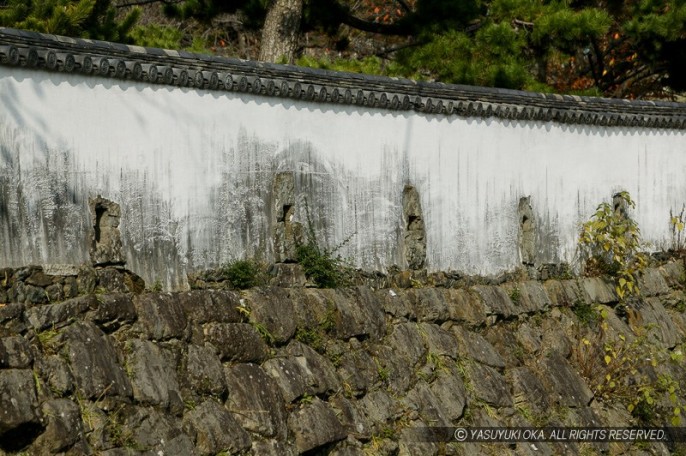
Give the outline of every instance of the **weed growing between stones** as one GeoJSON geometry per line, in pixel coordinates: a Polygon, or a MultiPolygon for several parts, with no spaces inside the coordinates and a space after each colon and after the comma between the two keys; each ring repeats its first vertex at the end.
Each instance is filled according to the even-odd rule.
{"type": "Polygon", "coordinates": [[[449,373],[449,370],[442,355],[429,351],[427,353],[425,362],[423,367],[417,372],[417,376],[425,381],[425,382],[430,383],[436,379],[442,373],[449,373]]]}
{"type": "Polygon", "coordinates": [[[520,303],[521,298],[521,292],[519,288],[520,287],[515,286],[511,291],[509,296],[511,300],[515,305],[520,303]]]}
{"type": "Polygon", "coordinates": [[[326,335],[333,331],[336,326],[337,310],[333,302],[329,302],[327,306],[327,311],[316,327],[310,327],[306,328],[302,327],[298,327],[295,334],[295,338],[300,342],[309,346],[319,353],[324,354],[326,350],[326,335]]]}
{"type": "Polygon", "coordinates": [[[607,310],[601,307],[598,311],[600,318],[590,329],[585,337],[579,337],[580,343],[573,349],[572,360],[577,366],[579,372],[587,381],[597,400],[622,403],[640,424],[661,426],[668,421],[673,426],[678,426],[682,423],[681,416],[685,404],[681,398],[682,394],[680,383],[671,375],[670,364],[680,364],[683,360],[683,351],[679,348],[672,351],[660,347],[654,329],[654,325],[633,328],[633,334],[614,334],[609,331],[607,310]]]}
{"type": "Polygon", "coordinates": [[[261,267],[255,260],[237,260],[226,264],[220,269],[221,275],[228,280],[233,288],[238,289],[248,289],[263,284],[265,281],[261,267]]]}
{"type": "Polygon", "coordinates": [[[59,348],[60,343],[58,337],[59,333],[54,327],[51,329],[45,330],[40,332],[36,334],[38,341],[41,346],[46,354],[56,354],[59,348]]]}
{"type": "Polygon", "coordinates": [[[390,378],[390,374],[391,372],[389,368],[383,366],[378,360],[379,359],[374,358],[374,361],[377,367],[377,373],[379,378],[382,383],[387,383],[390,378]]]}
{"type": "Polygon", "coordinates": [[[640,292],[637,282],[637,277],[647,265],[646,255],[641,251],[642,247],[639,228],[636,222],[629,217],[626,212],[635,205],[628,192],[621,192],[614,195],[614,205],[604,202],[599,205],[590,220],[583,224],[578,243],[581,258],[584,263],[584,271],[586,275],[599,275],[606,274],[615,278],[615,291],[622,302],[630,296],[638,296],[640,292]]]}
{"type": "Polygon", "coordinates": [[[296,246],[296,254],[298,263],[302,265],[306,276],[319,288],[336,288],[345,285],[347,273],[350,268],[345,265],[340,255],[334,256],[337,252],[351,240],[354,234],[345,239],[342,243],[331,249],[325,249],[320,247],[318,242],[316,233],[307,202],[305,199],[305,208],[307,220],[307,240],[296,246]]]}
{"type": "Polygon", "coordinates": [[[572,310],[578,319],[583,325],[588,326],[598,321],[600,317],[600,311],[589,304],[580,300],[576,300],[573,306],[572,305],[572,310]]]}
{"type": "Polygon", "coordinates": [[[150,288],[150,291],[153,292],[158,293],[162,291],[163,289],[162,283],[159,279],[155,280],[155,281],[150,288]]]}
{"type": "Polygon", "coordinates": [[[260,335],[263,339],[267,345],[271,346],[275,342],[275,338],[264,324],[256,321],[250,320],[251,310],[243,305],[236,307],[238,311],[244,318],[260,335]]]}
{"type": "Polygon", "coordinates": [[[683,236],[686,225],[684,218],[684,213],[686,210],[686,205],[682,205],[682,208],[678,215],[674,215],[673,211],[670,208],[670,226],[672,238],[672,242],[671,249],[676,252],[680,252],[684,250],[685,246],[684,241],[684,236],[683,236]]]}

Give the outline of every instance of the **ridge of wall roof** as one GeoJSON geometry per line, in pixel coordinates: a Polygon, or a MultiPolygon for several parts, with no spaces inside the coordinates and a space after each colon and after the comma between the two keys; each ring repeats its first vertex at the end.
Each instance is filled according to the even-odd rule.
{"type": "Polygon", "coordinates": [[[95,40],[72,38],[0,27],[0,65],[70,73],[208,90],[241,92],[270,97],[288,98],[319,103],[341,104],[395,111],[414,111],[438,115],[540,121],[587,125],[680,129],[686,129],[686,104],[660,101],[642,101],[537,93],[505,89],[458,85],[331,71],[205,55],[182,51],[148,48],[95,40]]]}

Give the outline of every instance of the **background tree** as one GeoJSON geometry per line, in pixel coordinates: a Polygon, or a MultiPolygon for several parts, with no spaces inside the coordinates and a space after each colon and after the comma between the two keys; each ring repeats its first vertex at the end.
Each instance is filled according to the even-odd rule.
{"type": "Polygon", "coordinates": [[[326,68],[458,83],[521,89],[632,98],[673,98],[686,89],[686,0],[279,0],[112,0],[0,0],[0,24],[47,32],[112,40],[159,47],[178,48],[326,68]],[[142,5],[143,15],[138,25],[132,27],[138,15],[137,5],[142,5]]]}
{"type": "Polygon", "coordinates": [[[6,0],[0,2],[0,26],[11,27],[55,34],[123,42],[130,42],[128,34],[141,13],[136,8],[121,18],[116,18],[117,12],[108,0],[6,0]]]}

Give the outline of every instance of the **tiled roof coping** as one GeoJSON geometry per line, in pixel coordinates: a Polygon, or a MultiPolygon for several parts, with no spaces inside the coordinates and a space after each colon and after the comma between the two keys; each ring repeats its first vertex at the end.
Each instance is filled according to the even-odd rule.
{"type": "Polygon", "coordinates": [[[660,101],[638,101],[528,92],[504,89],[457,85],[339,72],[205,55],[188,52],[150,48],[93,40],[72,38],[0,27],[0,64],[50,71],[65,72],[209,90],[242,92],[271,97],[289,98],[324,103],[350,105],[396,111],[415,111],[440,115],[521,120],[551,121],[570,124],[680,129],[686,129],[686,104],[660,101]]]}

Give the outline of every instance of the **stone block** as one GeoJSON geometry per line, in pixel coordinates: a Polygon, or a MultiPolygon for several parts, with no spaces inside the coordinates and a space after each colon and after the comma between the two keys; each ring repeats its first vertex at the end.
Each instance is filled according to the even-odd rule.
{"type": "Polygon", "coordinates": [[[226,382],[223,367],[218,357],[213,348],[206,346],[189,345],[185,364],[186,368],[186,375],[181,379],[193,392],[202,395],[212,395],[218,397],[223,397],[227,391],[226,382]]]}
{"type": "Polygon", "coordinates": [[[60,303],[34,307],[27,310],[25,314],[27,319],[35,331],[42,331],[48,329],[61,327],[75,319],[80,315],[91,309],[97,308],[98,303],[96,297],[92,295],[88,295],[68,300],[60,303]]]}
{"type": "Polygon", "coordinates": [[[472,325],[480,325],[486,320],[487,314],[487,310],[480,295],[472,290],[456,289],[447,289],[443,291],[448,309],[448,314],[450,319],[454,321],[466,323],[472,325]]]}
{"type": "Polygon", "coordinates": [[[42,414],[47,422],[45,430],[36,440],[31,449],[38,454],[54,454],[67,450],[78,441],[84,439],[84,432],[80,409],[78,405],[72,401],[67,399],[55,399],[44,402],[41,406],[42,414]]]}
{"type": "Polygon", "coordinates": [[[658,268],[646,268],[638,277],[638,284],[642,295],[646,297],[658,296],[667,294],[671,291],[668,283],[658,268]]]}
{"type": "Polygon", "coordinates": [[[9,336],[0,338],[0,368],[18,368],[20,369],[27,368],[31,365],[33,358],[29,344],[22,336],[9,336]]]}
{"type": "Polygon", "coordinates": [[[617,302],[618,298],[614,289],[614,284],[605,278],[595,277],[582,278],[580,282],[581,288],[584,295],[583,301],[589,303],[594,303],[607,304],[617,302]]]}
{"type": "MultiPolygon", "coordinates": [[[[370,338],[378,341],[385,333],[385,316],[382,304],[371,290],[365,287],[357,287],[348,289],[338,289],[330,296],[337,312],[335,333],[338,338],[345,339],[361,336],[370,338]]],[[[328,290],[317,290],[323,292],[328,290]]]]}
{"type": "Polygon", "coordinates": [[[467,393],[461,376],[454,367],[451,367],[439,372],[437,378],[430,384],[430,390],[441,405],[441,412],[449,421],[454,422],[463,416],[464,411],[467,404],[467,393]]]}
{"type": "Polygon", "coordinates": [[[497,352],[507,367],[518,366],[522,364],[524,351],[516,336],[517,326],[514,322],[508,322],[507,324],[503,323],[485,328],[481,334],[497,352]]]}
{"type": "Polygon", "coordinates": [[[342,425],[329,405],[318,398],[314,398],[312,402],[291,413],[288,419],[288,427],[295,437],[296,448],[301,453],[307,452],[334,442],[345,439],[347,435],[342,425]]]}
{"type": "Polygon", "coordinates": [[[418,330],[424,340],[424,344],[428,352],[437,355],[443,355],[448,356],[453,359],[457,359],[458,355],[457,348],[457,341],[453,333],[434,324],[424,323],[418,323],[418,330]]]}
{"type": "Polygon", "coordinates": [[[338,374],[329,359],[323,356],[310,347],[296,340],[292,340],[283,352],[295,357],[309,373],[309,384],[315,394],[331,394],[340,390],[341,383],[338,374]]]}
{"type": "Polygon", "coordinates": [[[356,394],[365,392],[378,381],[378,367],[371,355],[366,350],[350,350],[342,355],[337,372],[342,381],[348,385],[352,393],[356,394]]]}
{"type": "Polygon", "coordinates": [[[203,330],[205,341],[211,343],[217,350],[222,361],[250,362],[260,362],[264,360],[268,352],[268,348],[263,338],[252,325],[245,323],[211,323],[204,325],[203,330]]]}
{"type": "Polygon", "coordinates": [[[397,400],[388,392],[382,389],[378,389],[370,392],[356,402],[359,410],[365,417],[370,426],[376,428],[372,432],[380,431],[383,426],[387,423],[393,421],[403,414],[402,404],[397,400]]]}
{"type": "Polygon", "coordinates": [[[584,298],[582,291],[576,280],[548,280],[543,285],[552,305],[556,307],[571,307],[584,298]]]}
{"type": "Polygon", "coordinates": [[[26,283],[40,288],[45,288],[53,284],[55,278],[52,276],[47,274],[39,267],[38,269],[34,270],[30,276],[25,280],[26,283]]]}
{"type": "Polygon", "coordinates": [[[288,357],[286,358],[275,358],[265,361],[262,365],[263,370],[277,382],[284,400],[289,403],[302,396],[306,393],[312,395],[313,391],[310,387],[310,379],[313,375],[303,366],[304,358],[288,357]]]}
{"type": "Polygon", "coordinates": [[[137,294],[142,293],[145,289],[145,283],[143,279],[134,273],[121,267],[109,267],[103,268],[97,267],[95,271],[98,289],[103,289],[113,293],[133,293],[137,294]]]}
{"type": "Polygon", "coordinates": [[[416,289],[406,290],[409,297],[414,296],[414,307],[417,320],[421,322],[429,322],[440,323],[450,319],[450,314],[445,290],[430,288],[420,288],[416,289]]]}
{"type": "Polygon", "coordinates": [[[396,357],[404,358],[401,362],[405,363],[410,367],[414,367],[425,358],[427,351],[422,333],[420,331],[420,326],[415,323],[403,323],[394,325],[391,333],[383,339],[382,343],[387,346],[392,348],[396,357]]]}
{"type": "Polygon", "coordinates": [[[41,266],[45,274],[53,276],[61,276],[59,277],[71,276],[76,277],[79,272],[79,266],[72,264],[42,264],[41,266]]]}
{"type": "Polygon", "coordinates": [[[302,265],[295,263],[278,263],[273,265],[269,272],[271,277],[269,281],[270,285],[274,287],[290,288],[295,287],[304,287],[308,281],[302,265]]]}
{"type": "Polygon", "coordinates": [[[342,395],[335,395],[328,400],[333,409],[344,428],[346,433],[350,436],[354,436],[361,439],[369,439],[373,433],[371,427],[366,417],[359,409],[357,402],[349,399],[342,395]]]}
{"type": "Polygon", "coordinates": [[[462,357],[474,359],[479,362],[495,368],[505,368],[505,363],[493,346],[479,334],[465,329],[460,326],[454,326],[452,329],[457,339],[457,349],[462,357]]]}
{"type": "Polygon", "coordinates": [[[50,355],[43,357],[38,365],[42,378],[46,379],[48,386],[52,392],[61,396],[65,396],[73,392],[74,384],[74,378],[67,363],[61,355],[50,355]]]}
{"type": "Polygon", "coordinates": [[[172,338],[182,339],[184,338],[187,321],[186,316],[176,294],[168,293],[147,293],[135,296],[134,303],[138,317],[138,322],[143,332],[149,339],[156,340],[164,340],[172,338]]]}
{"type": "Polygon", "coordinates": [[[512,407],[513,403],[509,387],[503,375],[495,369],[489,366],[482,364],[473,362],[468,365],[468,373],[469,379],[474,388],[474,393],[476,397],[495,407],[512,407]]]}
{"type": "Polygon", "coordinates": [[[247,306],[250,310],[250,320],[264,326],[274,338],[276,343],[285,343],[295,334],[296,326],[295,310],[292,302],[287,294],[273,288],[254,288],[256,289],[246,290],[243,295],[247,306]]]}
{"type": "Polygon", "coordinates": [[[408,296],[405,290],[384,289],[380,289],[375,292],[378,299],[381,303],[386,313],[398,318],[416,320],[416,316],[414,302],[414,295],[408,296]]]}
{"type": "Polygon", "coordinates": [[[132,397],[131,385],[123,368],[118,363],[118,356],[110,340],[97,326],[89,322],[77,322],[65,328],[62,332],[66,345],[65,350],[76,385],[84,397],[89,398],[104,396],[115,396],[132,397]]]}
{"type": "Polygon", "coordinates": [[[92,321],[108,332],[114,331],[125,324],[132,323],[136,318],[136,310],[132,299],[132,295],[121,293],[109,293],[107,294],[97,295],[95,301],[95,308],[87,313],[86,319],[92,321]]]}
{"type": "Polygon", "coordinates": [[[527,313],[532,313],[544,311],[550,307],[552,303],[545,289],[541,283],[537,281],[526,281],[522,282],[510,283],[502,286],[509,295],[515,306],[527,313]]]}
{"type": "Polygon", "coordinates": [[[502,288],[498,286],[486,285],[477,285],[471,288],[482,298],[487,315],[493,315],[501,319],[506,319],[523,312],[522,309],[516,309],[507,292],[502,288]]]}
{"type": "Polygon", "coordinates": [[[178,300],[188,320],[201,324],[212,322],[221,323],[235,323],[242,322],[244,317],[239,311],[241,297],[238,293],[230,290],[195,290],[187,292],[178,293],[178,300]]]}
{"type": "Polygon", "coordinates": [[[541,413],[547,412],[549,406],[551,405],[548,399],[548,393],[543,384],[535,374],[528,367],[519,367],[508,370],[506,376],[512,387],[513,401],[515,406],[531,406],[536,412],[541,413]]]}
{"type": "Polygon", "coordinates": [[[675,288],[679,288],[683,286],[686,281],[686,273],[683,261],[672,261],[662,266],[658,269],[663,276],[670,287],[675,288]]]}
{"type": "Polygon", "coordinates": [[[139,339],[133,339],[126,342],[126,349],[127,353],[126,364],[131,383],[134,399],[139,403],[159,406],[163,408],[181,408],[182,404],[176,372],[176,367],[170,354],[153,342],[139,339]]]}
{"type": "Polygon", "coordinates": [[[278,384],[257,365],[249,364],[238,364],[225,368],[226,379],[229,392],[229,397],[225,405],[244,429],[252,433],[256,433],[263,437],[274,438],[280,441],[285,441],[288,433],[287,420],[287,414],[278,384]]]}
{"type": "MultiPolygon", "coordinates": [[[[26,437],[36,436],[42,431],[40,423],[40,416],[37,409],[38,404],[32,371],[27,369],[2,369],[0,373],[0,448],[7,448],[11,450],[13,437],[17,439],[23,434],[32,434],[26,437]]],[[[22,446],[18,446],[15,451],[20,450],[22,446]]],[[[23,443],[30,443],[31,439],[23,443]]]]}
{"type": "Polygon", "coordinates": [[[402,401],[406,410],[417,411],[423,422],[432,423],[432,426],[445,427],[451,426],[452,423],[440,400],[436,397],[427,383],[420,379],[415,385],[406,395],[402,401]]]}
{"type": "Polygon", "coordinates": [[[251,448],[251,440],[249,435],[238,423],[225,407],[212,400],[207,400],[184,415],[183,422],[183,428],[186,434],[190,435],[195,443],[195,449],[199,455],[215,455],[225,451],[231,454],[244,452],[251,448]]]}
{"type": "Polygon", "coordinates": [[[94,265],[124,264],[126,260],[122,250],[121,234],[118,228],[121,214],[120,205],[99,196],[95,198],[89,198],[89,206],[93,230],[91,234],[91,242],[90,253],[91,259],[94,265]]]}
{"type": "Polygon", "coordinates": [[[390,390],[398,394],[407,390],[413,382],[419,365],[415,366],[404,356],[397,352],[397,347],[383,344],[377,344],[370,347],[369,349],[375,364],[375,376],[374,385],[381,384],[390,390]]]}
{"type": "Polygon", "coordinates": [[[539,373],[539,377],[549,392],[547,396],[552,403],[556,403],[562,406],[571,407],[584,407],[588,405],[593,397],[593,394],[584,381],[564,357],[554,351],[540,362],[541,371],[539,373]]]}
{"type": "Polygon", "coordinates": [[[153,407],[132,407],[124,407],[118,414],[127,439],[124,444],[138,448],[151,454],[160,455],[159,454],[181,456],[196,453],[192,442],[188,436],[183,433],[181,420],[169,414],[165,414],[153,407]]]}
{"type": "Polygon", "coordinates": [[[252,446],[252,454],[263,456],[295,456],[298,454],[294,444],[273,439],[257,440],[253,439],[252,446]]]}
{"type": "Polygon", "coordinates": [[[684,340],[684,334],[680,333],[679,329],[675,324],[673,319],[664,307],[660,298],[646,298],[644,305],[643,304],[638,310],[642,318],[641,325],[654,325],[657,336],[664,346],[671,348],[677,345],[679,342],[684,340]]]}

